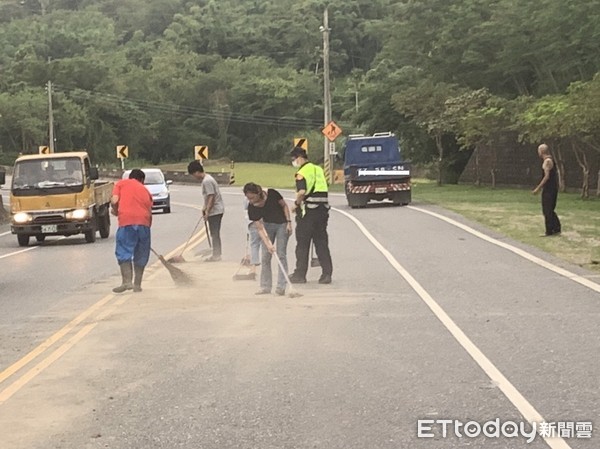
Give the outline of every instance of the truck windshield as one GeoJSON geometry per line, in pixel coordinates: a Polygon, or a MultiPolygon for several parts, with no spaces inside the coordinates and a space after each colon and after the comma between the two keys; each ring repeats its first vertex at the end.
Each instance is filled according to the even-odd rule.
{"type": "Polygon", "coordinates": [[[74,192],[73,188],[82,188],[83,181],[82,166],[80,158],[55,158],[24,160],[16,163],[14,170],[12,187],[13,191],[39,190],[46,192],[50,189],[57,189],[51,193],[59,193],[74,192]]]}

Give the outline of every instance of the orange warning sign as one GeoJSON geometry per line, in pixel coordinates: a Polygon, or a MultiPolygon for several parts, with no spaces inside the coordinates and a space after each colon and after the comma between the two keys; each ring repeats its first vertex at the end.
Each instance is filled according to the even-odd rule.
{"type": "Polygon", "coordinates": [[[322,133],[327,137],[328,141],[329,139],[332,143],[342,132],[341,128],[333,121],[330,121],[322,130],[322,133]]]}

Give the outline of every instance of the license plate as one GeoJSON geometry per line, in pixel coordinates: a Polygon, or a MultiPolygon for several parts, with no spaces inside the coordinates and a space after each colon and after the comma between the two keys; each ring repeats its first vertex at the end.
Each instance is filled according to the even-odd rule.
{"type": "Polygon", "coordinates": [[[57,231],[57,225],[42,225],[41,228],[41,232],[44,233],[56,233],[57,231]]]}
{"type": "Polygon", "coordinates": [[[387,188],[383,187],[379,187],[381,188],[375,188],[375,193],[378,194],[385,194],[387,192],[387,188]]]}

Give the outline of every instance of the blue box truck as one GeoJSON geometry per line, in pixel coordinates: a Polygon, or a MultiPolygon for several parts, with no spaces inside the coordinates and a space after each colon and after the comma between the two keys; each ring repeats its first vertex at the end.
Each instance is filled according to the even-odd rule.
{"type": "Polygon", "coordinates": [[[364,207],[371,201],[380,201],[389,200],[396,205],[408,205],[411,201],[411,186],[410,163],[402,161],[398,138],[391,132],[377,133],[371,136],[359,135],[350,135],[346,142],[344,150],[344,168],[345,190],[348,204],[351,208],[364,207]]]}

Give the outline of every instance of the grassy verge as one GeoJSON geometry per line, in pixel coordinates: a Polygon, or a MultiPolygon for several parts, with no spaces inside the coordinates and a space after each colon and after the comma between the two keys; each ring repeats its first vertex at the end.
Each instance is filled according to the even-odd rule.
{"type": "Polygon", "coordinates": [[[529,190],[452,185],[438,187],[432,182],[416,180],[413,187],[413,199],[439,205],[480,223],[502,234],[539,248],[560,258],[589,269],[600,272],[600,199],[595,198],[583,200],[576,194],[560,193],[556,210],[562,224],[562,235],[548,238],[540,236],[544,233],[544,224],[541,209],[541,200],[539,195],[533,196],[529,190]]]}
{"type": "MultiPolygon", "coordinates": [[[[233,170],[228,163],[218,164],[207,164],[204,169],[209,172],[233,171],[235,175],[235,185],[241,187],[248,182],[253,182],[267,187],[278,188],[294,188],[294,176],[296,169],[290,165],[258,163],[247,163],[236,163],[233,170]]],[[[162,170],[183,171],[187,171],[187,163],[182,164],[169,164],[160,166],[162,170]]]]}

